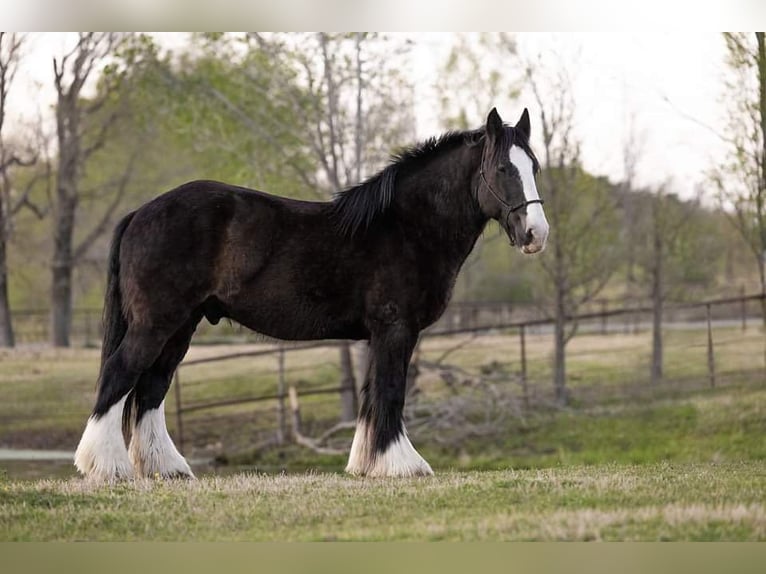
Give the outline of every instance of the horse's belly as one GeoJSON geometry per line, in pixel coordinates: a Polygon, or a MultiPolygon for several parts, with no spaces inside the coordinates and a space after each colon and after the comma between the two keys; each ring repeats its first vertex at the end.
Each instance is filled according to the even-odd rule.
{"type": "Polygon", "coordinates": [[[353,339],[367,339],[369,335],[360,317],[356,317],[349,307],[340,306],[337,302],[314,301],[288,296],[270,296],[265,293],[262,297],[254,296],[255,301],[245,305],[233,305],[227,309],[226,315],[249,329],[264,335],[284,340],[353,339]]]}

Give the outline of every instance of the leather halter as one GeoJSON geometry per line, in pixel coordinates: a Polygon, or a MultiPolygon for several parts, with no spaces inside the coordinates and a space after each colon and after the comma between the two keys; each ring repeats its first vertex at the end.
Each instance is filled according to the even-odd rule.
{"type": "Polygon", "coordinates": [[[483,167],[480,170],[480,176],[483,182],[494,198],[500,203],[508,209],[508,215],[520,209],[525,208],[529,205],[535,203],[544,204],[544,200],[540,199],[525,200],[514,206],[513,206],[508,203],[497,194],[487,180],[484,174],[483,167]]]}
{"type": "MultiPolygon", "coordinates": [[[[516,205],[512,205],[507,202],[496,193],[485,177],[483,167],[480,167],[480,176],[483,183],[491,194],[500,204],[506,208],[505,218],[505,225],[506,229],[510,229],[509,219],[511,214],[531,204],[538,203],[542,205],[545,202],[541,199],[526,200],[516,205]]],[[[511,245],[515,246],[516,242],[511,232],[509,238],[511,245]]]]}

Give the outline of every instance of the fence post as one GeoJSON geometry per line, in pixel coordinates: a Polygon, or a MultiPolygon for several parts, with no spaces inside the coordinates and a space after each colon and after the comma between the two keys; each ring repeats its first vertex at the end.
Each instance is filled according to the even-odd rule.
{"type": "Polygon", "coordinates": [[[712,332],[711,309],[711,303],[706,303],[707,327],[707,334],[708,368],[711,388],[714,388],[716,383],[715,378],[715,373],[714,352],[712,332]]]}
{"type": "Polygon", "coordinates": [[[278,417],[277,442],[280,446],[284,444],[286,436],[286,421],[285,398],[285,373],[284,369],[285,353],[283,344],[280,342],[278,356],[278,417]]]}
{"type": "Polygon", "coordinates": [[[525,335],[525,324],[520,325],[520,343],[521,365],[521,381],[523,397],[523,403],[526,412],[529,408],[529,400],[527,378],[526,344],[525,335]]]}
{"type": "Polygon", "coordinates": [[[176,423],[178,436],[178,440],[177,438],[179,453],[184,454],[184,438],[183,427],[182,412],[181,393],[179,372],[177,368],[174,375],[174,390],[176,406],[176,423]]]}
{"type": "Polygon", "coordinates": [[[745,287],[743,284],[740,289],[741,301],[741,306],[740,304],[741,312],[742,331],[745,332],[747,327],[747,315],[746,308],[745,291],[745,287]]]}
{"type": "Polygon", "coordinates": [[[288,390],[290,405],[292,416],[292,427],[294,436],[300,435],[301,429],[300,412],[297,391],[294,385],[291,385],[288,390]]]}
{"type": "Polygon", "coordinates": [[[607,332],[607,319],[608,321],[607,312],[608,301],[602,298],[601,303],[601,334],[606,336],[607,332]]]}

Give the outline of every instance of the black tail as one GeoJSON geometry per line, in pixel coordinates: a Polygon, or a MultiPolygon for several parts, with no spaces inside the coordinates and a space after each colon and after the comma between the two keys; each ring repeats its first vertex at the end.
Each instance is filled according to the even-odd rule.
{"type": "Polygon", "coordinates": [[[108,261],[107,282],[102,320],[104,333],[103,338],[99,379],[99,385],[103,384],[101,374],[108,359],[117,349],[125,336],[127,329],[127,322],[123,312],[122,299],[120,287],[120,263],[119,256],[122,237],[134,215],[133,211],[123,218],[118,224],[115,229],[111,245],[108,261]]]}

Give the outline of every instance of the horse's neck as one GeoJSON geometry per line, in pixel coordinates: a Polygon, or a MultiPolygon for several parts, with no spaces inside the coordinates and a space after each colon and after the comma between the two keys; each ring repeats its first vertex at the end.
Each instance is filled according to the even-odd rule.
{"type": "Polygon", "coordinates": [[[479,157],[475,150],[456,150],[425,168],[423,172],[410,174],[401,184],[396,196],[401,208],[401,215],[409,226],[418,231],[417,235],[428,241],[442,253],[457,258],[460,265],[472,248],[487,223],[487,218],[481,213],[473,194],[474,178],[479,165],[479,157]]]}

